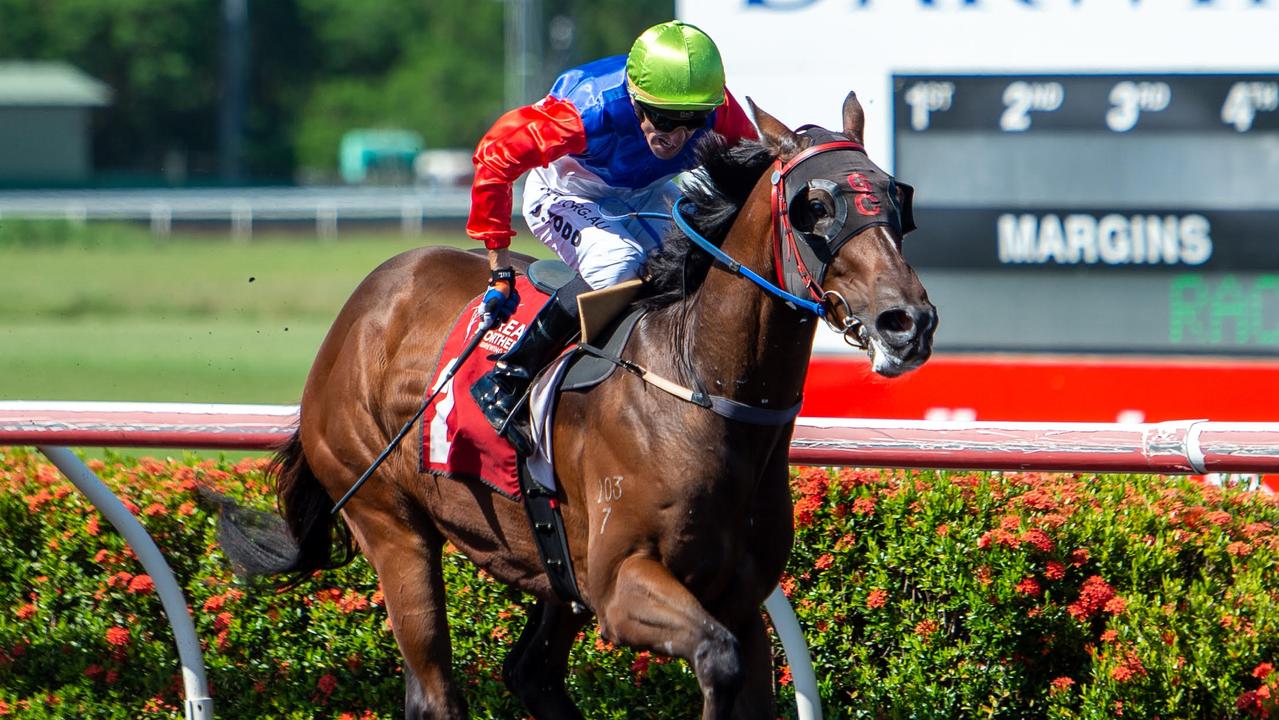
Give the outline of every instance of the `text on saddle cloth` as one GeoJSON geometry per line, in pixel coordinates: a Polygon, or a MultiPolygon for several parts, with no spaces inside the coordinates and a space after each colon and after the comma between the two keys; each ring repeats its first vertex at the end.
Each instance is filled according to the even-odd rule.
{"type": "MultiPolygon", "coordinates": [[[[546,296],[534,287],[524,275],[516,277],[516,290],[524,300],[510,319],[486,332],[476,349],[445,385],[423,415],[420,471],[439,473],[457,479],[478,481],[514,500],[520,497],[516,453],[508,442],[499,436],[485,418],[470,393],[471,386],[494,366],[490,356],[504,353],[511,348],[533,320],[546,296]]],[[[484,318],[481,297],[477,296],[458,317],[448,335],[426,394],[434,393],[484,318]]]]}

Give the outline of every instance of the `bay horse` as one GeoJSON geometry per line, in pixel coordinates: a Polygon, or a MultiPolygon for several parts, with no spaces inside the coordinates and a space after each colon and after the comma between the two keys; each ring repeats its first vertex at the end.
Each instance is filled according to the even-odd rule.
{"type": "MultiPolygon", "coordinates": [[[[622,355],[627,361],[755,409],[795,409],[771,426],[726,417],[648,386],[631,373],[619,372],[587,392],[563,394],[554,421],[559,501],[579,588],[605,640],[690,662],[701,689],[704,719],[775,719],[770,645],[760,606],[782,576],[794,536],[787,453],[818,317],[742,278],[674,230],[649,265],[647,310],[622,355]]],[[[276,458],[275,487],[284,523],[275,515],[224,506],[221,544],[240,569],[302,581],[319,569],[340,566],[361,549],[377,572],[405,667],[407,718],[464,718],[468,711],[452,669],[441,558],[446,540],[496,579],[537,598],[525,628],[502,667],[505,683],[537,719],[581,718],[564,685],[569,649],[590,615],[577,613],[554,593],[543,570],[523,506],[476,483],[421,473],[414,453],[398,451],[342,510],[343,524],[330,517],[334,504],[417,409],[451,323],[489,277],[483,255],[434,246],[410,251],[384,262],[358,286],[323,341],[304,388],[298,429],[276,458]]],[[[744,266],[802,292],[850,340],[865,348],[876,373],[895,377],[929,358],[937,315],[922,284],[901,255],[902,235],[909,230],[909,191],[871,163],[861,145],[865,115],[852,92],[844,102],[842,135],[809,125],[795,132],[751,103],[762,139],[729,148],[717,136],[699,146],[700,171],[686,190],[686,223],[744,266]]]]}

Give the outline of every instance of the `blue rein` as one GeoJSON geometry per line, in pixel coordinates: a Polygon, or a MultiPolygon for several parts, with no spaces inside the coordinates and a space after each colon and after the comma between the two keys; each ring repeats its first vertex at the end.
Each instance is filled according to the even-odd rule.
{"type": "Polygon", "coordinates": [[[825,318],[825,309],[823,305],[790,293],[778,287],[748,268],[743,266],[718,247],[702,236],[683,218],[680,207],[685,198],[681,197],[675,201],[669,216],[661,213],[649,212],[634,213],[636,217],[646,217],[672,220],[681,231],[697,246],[708,253],[731,272],[752,282],[772,296],[797,308],[806,310],[820,318],[825,318]]]}

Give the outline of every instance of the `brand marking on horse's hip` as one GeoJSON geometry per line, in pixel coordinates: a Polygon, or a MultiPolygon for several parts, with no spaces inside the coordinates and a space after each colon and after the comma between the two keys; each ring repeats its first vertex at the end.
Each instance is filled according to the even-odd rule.
{"type": "Polygon", "coordinates": [[[623,476],[607,476],[599,479],[598,491],[596,503],[604,506],[602,510],[604,516],[600,528],[600,534],[603,535],[612,510],[611,505],[612,501],[620,501],[623,495],[622,484],[623,476]]]}

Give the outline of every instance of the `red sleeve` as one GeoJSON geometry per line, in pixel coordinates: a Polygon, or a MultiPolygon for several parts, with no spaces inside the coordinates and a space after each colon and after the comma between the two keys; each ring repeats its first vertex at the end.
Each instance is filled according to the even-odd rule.
{"type": "Polygon", "coordinates": [[[514,232],[511,228],[512,206],[512,183],[530,169],[545,166],[564,155],[583,152],[587,146],[584,126],[577,110],[569,100],[547,97],[537,103],[510,111],[499,118],[479,143],[473,156],[475,169],[467,234],[491,249],[507,247],[514,232]]]}
{"type": "Polygon", "coordinates": [[[732,94],[725,88],[725,101],[720,107],[716,109],[712,129],[729,140],[732,145],[744,139],[758,140],[758,133],[739,103],[735,99],[732,94]]]}

